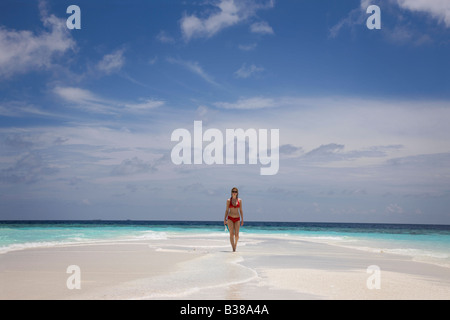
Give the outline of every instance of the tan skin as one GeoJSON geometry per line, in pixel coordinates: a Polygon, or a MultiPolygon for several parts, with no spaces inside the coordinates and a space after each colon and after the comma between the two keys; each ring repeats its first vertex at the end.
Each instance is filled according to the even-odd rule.
{"type": "Polygon", "coordinates": [[[240,204],[239,208],[230,207],[230,199],[227,199],[225,215],[224,221],[224,225],[228,225],[228,227],[230,234],[230,242],[234,253],[236,250],[237,243],[239,239],[239,227],[244,225],[243,217],[242,200],[239,198],[237,198],[237,192],[231,194],[233,199],[234,200],[238,200],[240,204]],[[226,217],[236,217],[236,218],[240,216],[241,221],[234,222],[226,217]]]}

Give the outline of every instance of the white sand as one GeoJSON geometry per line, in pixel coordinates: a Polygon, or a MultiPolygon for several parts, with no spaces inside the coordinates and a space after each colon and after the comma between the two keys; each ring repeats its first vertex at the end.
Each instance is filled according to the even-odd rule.
{"type": "Polygon", "coordinates": [[[261,273],[265,283],[272,287],[281,288],[292,290],[299,290],[304,293],[315,295],[323,299],[353,299],[355,300],[394,299],[398,300],[403,299],[449,299],[450,295],[449,286],[432,279],[413,275],[387,271],[381,271],[380,276],[380,286],[369,289],[366,283],[370,275],[362,270],[357,270],[342,272],[324,270],[306,269],[265,269],[261,273]]]}
{"type": "Polygon", "coordinates": [[[149,248],[148,243],[143,242],[139,243],[122,243],[98,245],[87,245],[21,250],[0,254],[0,299],[78,299],[91,298],[96,299],[113,298],[114,292],[109,292],[109,288],[119,286],[124,283],[138,279],[143,279],[160,275],[173,271],[178,263],[195,258],[197,254],[159,252],[149,248]],[[79,265],[80,271],[81,289],[68,289],[67,280],[74,273],[67,273],[67,268],[72,265],[79,265]]]}
{"type": "Polygon", "coordinates": [[[220,299],[241,299],[245,300],[276,299],[450,299],[450,268],[414,261],[408,257],[382,253],[367,252],[325,244],[296,240],[242,234],[237,253],[232,253],[226,236],[213,238],[203,235],[175,239],[103,244],[81,245],[23,250],[0,254],[0,299],[220,299]],[[65,272],[69,265],[80,266],[81,289],[68,289],[66,282],[71,275],[65,272]],[[373,275],[366,271],[371,264],[380,267],[379,289],[368,289],[367,279],[373,275]]]}

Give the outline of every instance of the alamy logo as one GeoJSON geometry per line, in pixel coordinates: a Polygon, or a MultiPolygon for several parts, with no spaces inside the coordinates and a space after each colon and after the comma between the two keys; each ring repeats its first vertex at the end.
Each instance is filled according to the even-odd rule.
{"type": "Polygon", "coordinates": [[[66,282],[66,284],[67,288],[71,290],[76,289],[81,289],[81,271],[79,266],[75,265],[71,265],[67,267],[66,272],[67,273],[71,274],[68,278],[66,282]]]}
{"type": "Polygon", "coordinates": [[[380,267],[376,265],[372,265],[367,268],[366,272],[372,275],[367,278],[366,284],[367,288],[371,290],[374,289],[380,289],[381,287],[381,274],[380,267]]]}
{"type": "Polygon", "coordinates": [[[194,121],[193,136],[189,130],[183,128],[179,128],[173,131],[171,137],[171,141],[179,141],[172,149],[171,156],[172,162],[177,165],[186,164],[205,164],[209,165],[216,164],[246,164],[248,158],[248,164],[261,164],[260,175],[276,175],[279,169],[279,129],[270,129],[270,149],[268,145],[268,129],[262,129],[256,130],[252,128],[246,130],[240,129],[226,129],[225,136],[225,141],[223,133],[219,129],[211,128],[203,132],[203,126],[202,121],[194,121]],[[209,142],[203,149],[203,142],[209,142]],[[246,151],[248,145],[248,155],[246,151]]]}

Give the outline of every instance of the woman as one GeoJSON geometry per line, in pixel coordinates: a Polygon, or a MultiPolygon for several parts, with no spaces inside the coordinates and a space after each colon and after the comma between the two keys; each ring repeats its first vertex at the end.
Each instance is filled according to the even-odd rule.
{"type": "Polygon", "coordinates": [[[228,225],[229,233],[230,231],[230,242],[234,253],[236,250],[236,248],[239,237],[239,227],[244,225],[243,217],[242,200],[238,196],[238,189],[234,187],[231,191],[231,198],[227,199],[225,216],[224,221],[224,225],[228,225]]]}

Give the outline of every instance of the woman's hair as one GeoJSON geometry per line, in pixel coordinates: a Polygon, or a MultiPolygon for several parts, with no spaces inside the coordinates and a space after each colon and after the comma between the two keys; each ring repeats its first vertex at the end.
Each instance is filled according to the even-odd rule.
{"type": "MultiPolygon", "coordinates": [[[[238,201],[238,194],[239,196],[238,189],[235,187],[234,186],[231,190],[231,193],[230,204],[233,198],[232,196],[233,194],[233,190],[237,191],[236,197],[236,201],[238,201]]],[[[234,203],[233,205],[235,205],[234,203]]]]}

